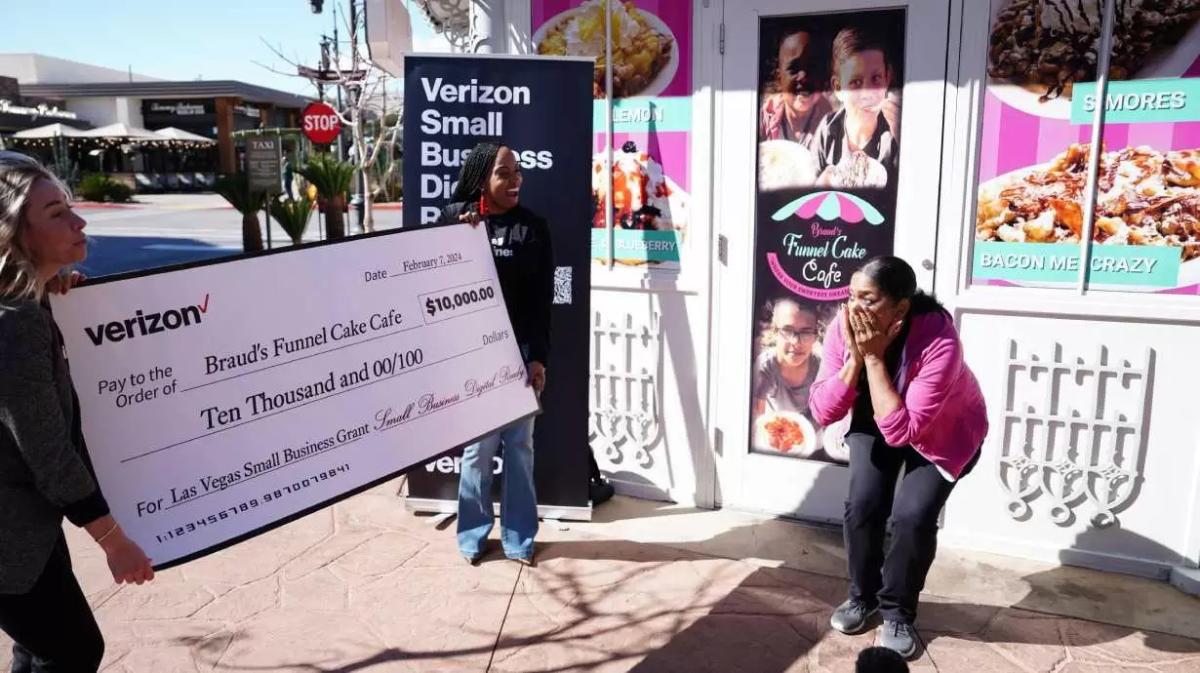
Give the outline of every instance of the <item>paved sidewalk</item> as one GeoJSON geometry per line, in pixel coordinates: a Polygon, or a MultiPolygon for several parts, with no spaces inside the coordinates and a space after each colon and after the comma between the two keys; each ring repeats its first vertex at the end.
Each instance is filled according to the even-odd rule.
{"type": "MultiPolygon", "coordinates": [[[[457,556],[451,524],[406,513],[392,482],[236,547],[164,573],[150,586],[115,588],[96,547],[75,530],[69,534],[77,570],[108,640],[104,671],[171,673],[179,671],[430,672],[634,671],[648,673],[852,671],[857,652],[875,636],[846,637],[828,630],[828,612],[845,594],[837,533],[745,514],[707,511],[620,498],[597,509],[595,523],[544,524],[537,568],[522,568],[493,550],[480,567],[469,567],[457,556]]],[[[929,645],[912,665],[912,671],[1091,673],[1135,670],[1168,673],[1200,672],[1200,601],[1157,582],[989,556],[944,552],[935,567],[918,626],[929,645]]],[[[8,669],[8,643],[0,641],[0,670],[8,669]]]]}

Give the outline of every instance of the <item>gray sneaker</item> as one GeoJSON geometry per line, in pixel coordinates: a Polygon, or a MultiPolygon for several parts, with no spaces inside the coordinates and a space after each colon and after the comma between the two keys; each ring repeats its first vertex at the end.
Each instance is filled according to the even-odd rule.
{"type": "Polygon", "coordinates": [[[917,649],[917,638],[915,630],[910,624],[885,620],[880,644],[884,647],[894,651],[906,660],[912,657],[917,649]]]}
{"type": "Polygon", "coordinates": [[[867,625],[868,619],[878,610],[878,606],[871,606],[862,601],[850,599],[845,602],[835,609],[830,619],[830,624],[832,628],[845,634],[852,635],[862,632],[867,625]]]}

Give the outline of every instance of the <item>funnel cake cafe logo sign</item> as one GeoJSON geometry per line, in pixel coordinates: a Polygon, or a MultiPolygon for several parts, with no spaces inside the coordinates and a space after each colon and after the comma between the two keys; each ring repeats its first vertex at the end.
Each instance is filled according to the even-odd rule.
{"type": "Polygon", "coordinates": [[[838,306],[848,298],[850,278],[869,258],[893,253],[900,160],[899,137],[903,106],[905,9],[885,9],[850,13],[844,11],[764,18],[759,24],[758,103],[754,119],[758,132],[754,226],[753,311],[749,357],[751,366],[749,452],[779,457],[846,464],[845,426],[821,427],[809,410],[809,393],[821,365],[822,341],[829,329],[837,329],[838,306]]]}
{"type": "Polygon", "coordinates": [[[836,329],[837,308],[848,298],[851,277],[869,258],[892,253],[895,193],[887,189],[859,189],[854,192],[827,189],[798,194],[790,189],[758,193],[754,282],[754,307],[751,338],[752,393],[749,405],[751,423],[750,452],[784,457],[840,463],[848,462],[848,453],[842,440],[846,427],[823,428],[808,411],[808,393],[821,365],[821,342],[829,329],[836,329]]]}
{"type": "Polygon", "coordinates": [[[854,225],[880,226],[885,218],[875,207],[860,197],[842,192],[823,191],[801,197],[782,207],[771,216],[774,221],[786,223],[796,217],[802,227],[783,233],[780,250],[766,253],[767,265],[775,279],[784,287],[800,297],[819,301],[840,301],[848,296],[849,275],[867,258],[868,252],[849,232],[854,225]],[[780,257],[795,260],[800,264],[786,263],[780,257]],[[793,267],[798,277],[784,267],[793,267]]]}
{"type": "Polygon", "coordinates": [[[812,303],[825,320],[832,304],[846,299],[851,275],[870,257],[891,253],[900,163],[899,137],[903,104],[905,11],[880,10],[852,14],[841,12],[765,19],[760,25],[756,207],[756,304],[765,306],[781,299],[812,303]]]}

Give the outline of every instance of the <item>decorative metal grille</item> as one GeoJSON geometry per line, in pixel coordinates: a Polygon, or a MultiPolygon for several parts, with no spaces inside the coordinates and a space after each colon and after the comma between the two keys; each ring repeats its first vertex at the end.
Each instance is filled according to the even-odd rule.
{"type": "Polygon", "coordinates": [[[1050,359],[1033,352],[1021,354],[1016,342],[1010,340],[1001,456],[997,476],[1009,498],[1008,511],[1015,518],[1024,520],[1032,515],[1031,501],[1044,496],[1049,502],[1049,516],[1057,525],[1070,525],[1075,519],[1075,510],[1086,501],[1093,509],[1091,522],[1099,528],[1117,524],[1117,514],[1134,501],[1142,478],[1144,444],[1143,415],[1147,407],[1153,352],[1146,348],[1143,362],[1135,364],[1123,359],[1115,363],[1107,347],[1100,346],[1094,360],[1065,357],[1063,346],[1056,343],[1050,359]]]}
{"type": "Polygon", "coordinates": [[[653,449],[661,440],[659,366],[660,323],[658,314],[651,315],[650,324],[636,324],[634,316],[626,314],[620,324],[605,320],[599,312],[594,312],[591,354],[592,364],[592,378],[590,394],[591,419],[590,438],[593,448],[601,450],[612,463],[619,464],[631,459],[644,469],[654,465],[653,449]]]}

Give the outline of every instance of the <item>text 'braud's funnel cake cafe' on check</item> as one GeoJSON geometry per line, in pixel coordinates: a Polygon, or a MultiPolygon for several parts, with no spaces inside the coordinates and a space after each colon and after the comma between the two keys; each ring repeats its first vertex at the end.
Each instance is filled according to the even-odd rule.
{"type": "Polygon", "coordinates": [[[1200,441],[1193,382],[1200,379],[1200,4],[1190,0],[636,0],[606,4],[603,0],[510,0],[496,9],[493,50],[555,57],[595,57],[591,218],[551,224],[591,230],[591,445],[603,469],[625,494],[834,523],[842,519],[849,476],[844,424],[821,426],[809,411],[809,392],[854,272],[875,255],[899,255],[916,268],[919,284],[949,307],[986,398],[990,430],[979,464],[949,500],[942,525],[942,544],[1144,575],[1194,588],[1200,549],[1200,441]]]}

